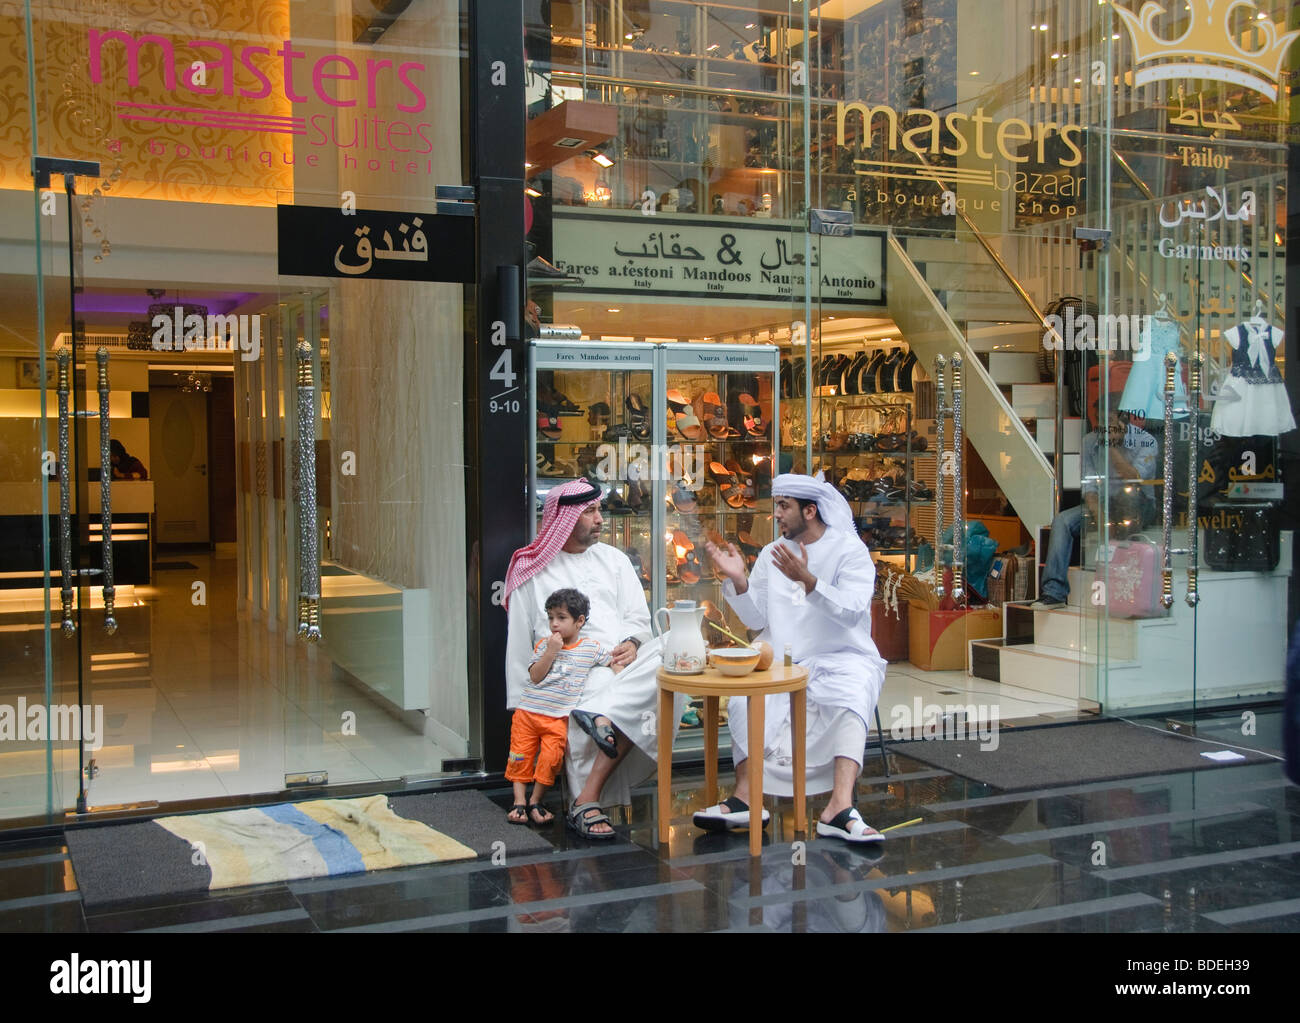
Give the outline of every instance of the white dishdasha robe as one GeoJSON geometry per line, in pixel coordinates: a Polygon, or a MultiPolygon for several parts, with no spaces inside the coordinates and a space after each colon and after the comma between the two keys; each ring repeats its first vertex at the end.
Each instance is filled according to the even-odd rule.
{"type": "MultiPolygon", "coordinates": [[[[778,542],[798,554],[797,544],[780,539],[760,551],[744,593],[738,595],[731,580],[723,585],[727,601],[748,628],[762,630],[758,638],[772,644],[778,663],[788,643],[795,663],[809,670],[806,725],[807,791],[814,794],[832,789],[834,757],[846,756],[862,764],[865,738],[885,676],[886,665],[870,635],[870,607],[874,592],[875,568],[868,549],[855,534],[828,528],[821,538],[806,546],[809,571],[818,579],[813,593],[806,593],[802,584],[789,579],[774,565],[772,550],[778,542]]],[[[788,693],[766,696],[763,781],[764,793],[787,796],[794,794],[788,693]]],[[[745,697],[734,697],[728,706],[734,761],[747,757],[750,746],[745,697]]]]}

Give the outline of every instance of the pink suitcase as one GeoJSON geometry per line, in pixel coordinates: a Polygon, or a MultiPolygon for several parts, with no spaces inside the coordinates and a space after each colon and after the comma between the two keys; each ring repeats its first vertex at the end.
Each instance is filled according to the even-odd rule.
{"type": "Polygon", "coordinates": [[[1110,617],[1131,618],[1145,618],[1162,617],[1168,613],[1160,604],[1163,549],[1156,543],[1140,538],[1131,538],[1125,541],[1115,541],[1107,544],[1097,570],[1097,579],[1106,581],[1107,587],[1105,603],[1110,617]]]}

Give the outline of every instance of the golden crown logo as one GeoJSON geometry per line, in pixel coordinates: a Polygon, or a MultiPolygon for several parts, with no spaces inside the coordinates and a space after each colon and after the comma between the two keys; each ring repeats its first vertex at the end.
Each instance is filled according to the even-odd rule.
{"type": "Polygon", "coordinates": [[[1276,25],[1262,14],[1251,0],[1188,0],[1191,11],[1190,23],[1184,33],[1175,40],[1163,40],[1153,31],[1152,24],[1156,16],[1166,14],[1166,9],[1154,0],[1145,3],[1137,15],[1111,0],[1111,4],[1127,28],[1135,49],[1136,85],[1141,86],[1155,81],[1182,78],[1210,79],[1252,88],[1276,102],[1283,63],[1290,45],[1300,33],[1298,29],[1280,36],[1276,25]],[[1232,13],[1237,7],[1245,7],[1257,14],[1250,24],[1251,30],[1263,37],[1262,49],[1244,49],[1231,34],[1229,24],[1232,13]]]}

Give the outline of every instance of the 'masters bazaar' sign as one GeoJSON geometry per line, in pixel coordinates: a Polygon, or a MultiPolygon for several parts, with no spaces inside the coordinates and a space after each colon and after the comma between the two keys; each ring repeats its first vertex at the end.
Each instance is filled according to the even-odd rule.
{"type": "Polygon", "coordinates": [[[1038,218],[1071,216],[1077,213],[1085,179],[1073,171],[1083,162],[1082,125],[1049,122],[1031,123],[1018,117],[997,121],[980,106],[969,112],[951,111],[943,114],[920,107],[900,111],[888,105],[841,101],[836,104],[836,144],[842,148],[854,141],[861,155],[854,162],[857,176],[877,181],[863,181],[868,204],[930,206],[938,214],[944,202],[938,187],[924,194],[912,188],[892,192],[890,182],[941,183],[956,193],[958,208],[999,212],[1009,208],[1017,216],[1038,218]],[[1003,194],[1003,198],[967,198],[971,190],[992,190],[1003,194]],[[953,167],[945,158],[957,158],[953,167]]]}
{"type": "Polygon", "coordinates": [[[825,304],[847,306],[885,304],[884,259],[885,233],[858,228],[853,238],[812,238],[810,265],[804,251],[804,225],[729,217],[681,217],[629,215],[555,209],[553,229],[554,261],[559,268],[583,278],[583,286],[574,290],[595,294],[659,296],[788,302],[802,297],[806,287],[825,304]]]}

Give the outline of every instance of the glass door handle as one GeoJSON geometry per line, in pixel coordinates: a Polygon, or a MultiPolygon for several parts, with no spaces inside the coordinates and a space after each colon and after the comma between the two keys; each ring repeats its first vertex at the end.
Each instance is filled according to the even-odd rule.
{"type": "Polygon", "coordinates": [[[316,395],[313,376],[311,345],[305,340],[296,345],[297,373],[298,488],[297,493],[299,576],[298,617],[297,636],[309,642],[318,642],[321,637],[319,618],[320,589],[319,539],[317,529],[315,443],[316,395]]]}
{"type": "Polygon", "coordinates": [[[61,581],[61,632],[67,639],[75,636],[77,625],[72,613],[74,592],[73,585],[71,537],[69,442],[70,434],[69,405],[71,351],[64,346],[57,350],[58,454],[59,476],[59,534],[61,581]]]}
{"type": "MultiPolygon", "coordinates": [[[[1188,557],[1188,582],[1185,601],[1189,607],[1196,607],[1199,602],[1198,579],[1199,544],[1199,505],[1198,494],[1199,472],[1199,413],[1201,402],[1201,393],[1203,354],[1196,351],[1189,360],[1189,404],[1191,419],[1188,483],[1188,520],[1189,534],[1188,557]]],[[[1167,394],[1166,401],[1170,400],[1167,394]]]]}
{"type": "MultiPolygon", "coordinates": [[[[954,484],[953,503],[953,588],[951,596],[954,602],[959,605],[965,597],[964,586],[964,575],[966,555],[966,545],[964,531],[963,422],[963,398],[962,355],[954,352],[951,358],[952,379],[953,455],[954,484]]],[[[940,474],[944,468],[939,465],[940,474]]]]}
{"type": "Polygon", "coordinates": [[[962,355],[956,351],[948,361],[941,355],[936,357],[936,456],[937,464],[935,490],[935,592],[941,600],[945,594],[942,569],[942,553],[950,550],[953,575],[952,599],[957,604],[965,598],[965,570],[966,546],[964,536],[964,488],[962,446],[964,429],[962,355]],[[946,482],[950,463],[953,488],[952,543],[943,542],[946,482]],[[953,421],[953,451],[950,462],[945,447],[945,421],[949,416],[953,421]],[[945,375],[950,364],[952,373],[951,404],[947,402],[945,375]]]}
{"type": "Polygon", "coordinates": [[[102,590],[105,617],[103,626],[106,634],[113,635],[117,630],[117,623],[114,616],[115,606],[115,595],[112,536],[111,483],[112,470],[111,451],[110,396],[108,372],[109,350],[101,345],[96,354],[98,369],[97,384],[99,404],[101,518],[102,590]]]}
{"type": "Polygon", "coordinates": [[[1174,602],[1173,589],[1173,560],[1172,535],[1174,488],[1174,402],[1178,356],[1170,350],[1165,358],[1163,494],[1162,508],[1163,520],[1162,534],[1163,546],[1162,590],[1161,603],[1166,610],[1171,609],[1174,602]]]}
{"type": "Polygon", "coordinates": [[[935,558],[934,569],[935,579],[934,590],[941,601],[944,596],[942,562],[945,501],[945,477],[944,470],[946,421],[946,360],[941,353],[935,360],[936,414],[936,451],[937,467],[935,489],[935,531],[934,544],[935,558]]]}

